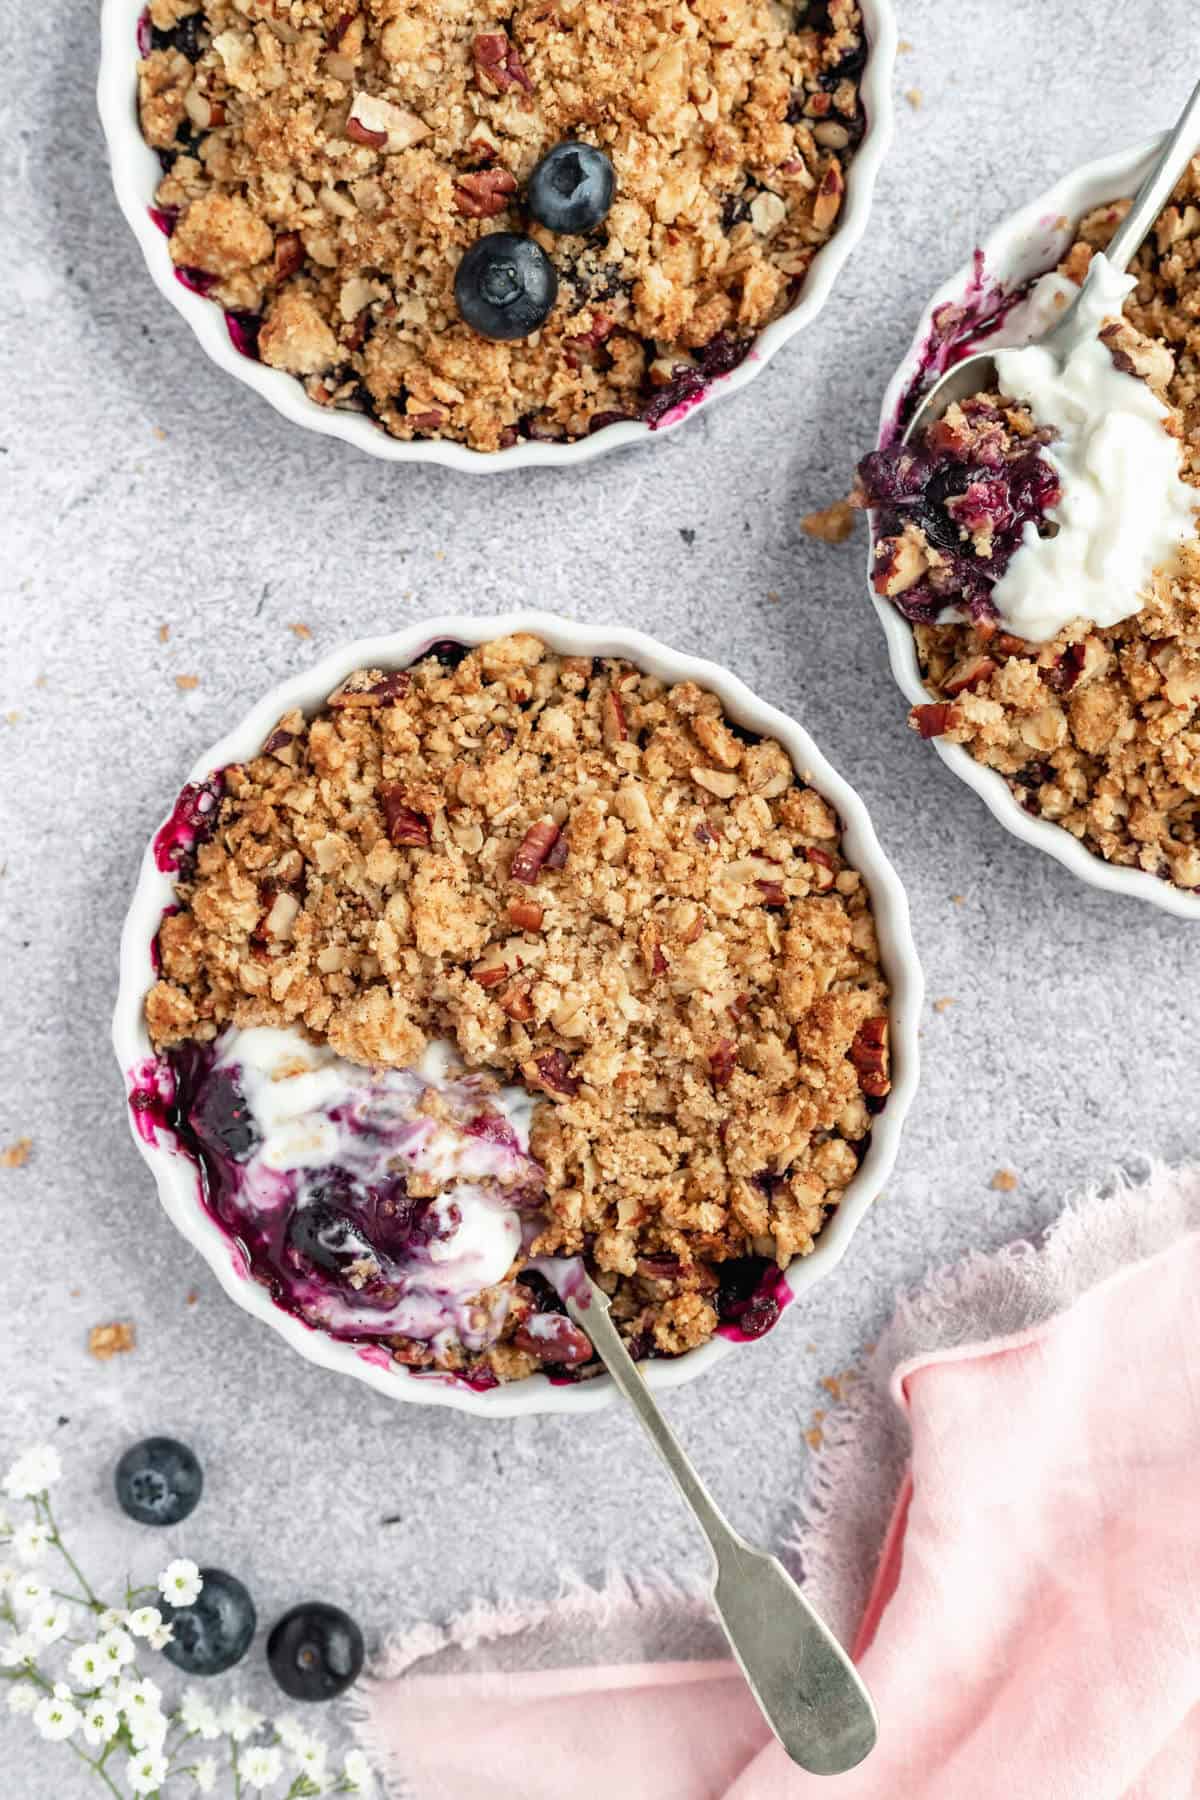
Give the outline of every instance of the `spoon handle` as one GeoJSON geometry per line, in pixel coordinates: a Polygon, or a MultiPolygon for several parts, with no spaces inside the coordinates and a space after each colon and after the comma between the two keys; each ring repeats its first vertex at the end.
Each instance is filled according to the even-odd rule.
{"type": "Polygon", "coordinates": [[[1148,234],[1178,181],[1200,144],[1200,84],[1198,84],[1183,110],[1156,163],[1149,173],[1106,251],[1109,262],[1118,271],[1123,273],[1148,234]]]}
{"type": "Polygon", "coordinates": [[[611,1319],[607,1296],[592,1282],[583,1292],[567,1299],[568,1312],[587,1334],[623,1396],[627,1399],[709,1542],[716,1566],[714,1602],[730,1645],[764,1717],[791,1760],[815,1774],[839,1774],[861,1762],[875,1744],[877,1724],[871,1700],[851,1660],[776,1558],[752,1547],[729,1526],[656,1404],[611,1319]]]}

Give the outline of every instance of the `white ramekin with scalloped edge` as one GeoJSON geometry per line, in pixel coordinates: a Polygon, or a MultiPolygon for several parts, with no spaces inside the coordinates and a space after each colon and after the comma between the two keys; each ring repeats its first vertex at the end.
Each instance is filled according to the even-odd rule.
{"type": "MultiPolygon", "coordinates": [[[[1081,166],[995,228],[969,265],[959,270],[934,294],[922,316],[912,344],[885,393],[880,422],[881,442],[891,434],[912,385],[929,365],[931,347],[938,339],[934,316],[947,304],[983,311],[1057,264],[1072,242],[1078,222],[1089,210],[1110,200],[1132,197],[1148,170],[1162,141],[1159,137],[1081,166]]],[[[936,738],[931,740],[941,760],[982,798],[995,817],[1014,836],[1055,858],[1082,880],[1102,890],[1144,900],[1180,917],[1200,920],[1200,897],[1149,873],[1108,863],[1060,826],[1026,812],[1001,774],[975,759],[965,747],[936,738]]],[[[922,704],[931,698],[920,674],[912,628],[893,605],[875,593],[870,577],[874,563],[868,554],[868,589],[885,633],[893,675],[910,704],[922,704]]],[[[986,338],[988,345],[1008,342],[1002,331],[986,338]]]]}
{"type": "MultiPolygon", "coordinates": [[[[195,763],[186,780],[197,783],[219,769],[254,756],[281,715],[296,706],[312,714],[351,671],[364,666],[393,670],[408,666],[433,642],[450,639],[473,645],[514,631],[534,632],[561,654],[619,655],[671,684],[688,679],[717,694],[734,722],[782,743],[798,771],[834,806],[842,822],[846,858],[865,877],[871,896],[885,973],[891,988],[892,1093],[874,1121],[869,1151],[809,1256],[794,1263],[785,1276],[794,1297],[834,1269],[895,1163],[902,1126],[919,1079],[917,1035],[924,983],[911,933],[907,900],[897,875],[883,853],[862,800],[829,764],[801,726],[755,696],[739,679],[709,661],[679,654],[637,630],[580,625],[552,615],[531,612],[504,616],[440,617],[393,635],[347,644],[265,695],[242,721],[195,763]]],[[[227,1236],[201,1203],[196,1165],[168,1141],[146,1141],[128,1107],[131,1132],[156,1181],[161,1202],[178,1231],[203,1255],[227,1294],[248,1312],[272,1326],[300,1355],[326,1369],[354,1376],[393,1398],[497,1417],[533,1412],[588,1412],[608,1405],[614,1392],[607,1376],[579,1385],[554,1385],[544,1374],[480,1393],[452,1379],[364,1359],[361,1346],[335,1340],[275,1305],[266,1289],[250,1277],[227,1236]]],[[[112,1029],[115,1051],[129,1090],[152,1053],[144,1019],[144,999],[155,978],[152,943],[173,893],[172,878],[156,866],[152,843],[147,849],[122,935],[119,990],[112,1029]]],[[[748,1348],[720,1336],[674,1360],[649,1360],[643,1367],[651,1388],[661,1391],[694,1379],[732,1350],[748,1348]]]]}
{"type": "Polygon", "coordinates": [[[616,423],[571,444],[525,442],[488,454],[449,441],[397,441],[364,415],[321,407],[309,398],[299,380],[243,354],[235,345],[222,309],[178,281],[166,239],[153,218],[154,195],[163,174],[157,156],[142,137],[137,112],[138,24],[147,0],[102,0],[98,102],[116,196],[158,289],[187,321],[203,349],[215,363],[297,425],[342,440],[375,457],[394,462],[434,463],[473,473],[503,473],[520,467],[572,465],[674,431],[687,415],[746,386],[786,342],[809,325],[825,305],[841,269],[865,233],[877,176],[893,132],[892,78],[898,36],[892,0],[859,0],[871,50],[859,85],[867,123],[866,133],[849,167],[841,221],[831,240],[819,251],[791,308],[757,335],[752,351],[736,369],[711,383],[703,396],[653,431],[643,422],[616,423]]]}

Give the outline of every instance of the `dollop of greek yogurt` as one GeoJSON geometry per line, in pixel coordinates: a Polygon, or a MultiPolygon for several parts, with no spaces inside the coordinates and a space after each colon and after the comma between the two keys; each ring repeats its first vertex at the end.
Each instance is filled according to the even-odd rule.
{"type": "MultiPolygon", "coordinates": [[[[1102,254],[1096,256],[1083,299],[1085,336],[1063,364],[1037,343],[995,351],[1000,391],[1026,405],[1039,425],[1052,426],[1058,435],[1042,453],[1060,475],[1061,499],[1045,515],[1058,529],[1051,535],[1041,536],[1035,523],[1027,523],[1022,542],[992,592],[993,604],[1014,633],[1032,642],[1048,641],[1076,617],[1106,628],[1142,610],[1144,591],[1155,570],[1172,566],[1182,541],[1196,532],[1197,490],[1181,480],[1179,446],[1165,428],[1170,413],[1143,380],[1118,368],[1098,333],[1106,319],[1118,316],[1136,281],[1115,271],[1102,254]]],[[[1052,276],[1037,284],[1020,317],[1008,320],[1009,331],[1046,329],[1072,290],[1062,277],[1052,276]]]]}
{"type": "Polygon", "coordinates": [[[181,1112],[203,1162],[209,1206],[244,1245],[253,1271],[289,1309],[334,1335],[414,1338],[441,1353],[455,1340],[475,1354],[500,1335],[510,1299],[504,1280],[536,1229],[545,1180],[528,1147],[533,1102],[528,1093],[455,1068],[451,1046],[435,1042],[414,1069],[364,1069],[290,1030],[251,1028],[224,1032],[205,1061],[186,1074],[181,1112]]]}

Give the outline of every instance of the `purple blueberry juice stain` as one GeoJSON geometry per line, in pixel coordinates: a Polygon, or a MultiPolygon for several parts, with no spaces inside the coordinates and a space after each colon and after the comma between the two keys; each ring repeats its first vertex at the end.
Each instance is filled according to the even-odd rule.
{"type": "Polygon", "coordinates": [[[207,271],[193,267],[177,266],[174,271],[175,279],[188,290],[202,297],[207,297],[216,282],[217,277],[207,271]]]}
{"type": "Polygon", "coordinates": [[[224,315],[227,330],[231,341],[238,353],[250,360],[259,361],[258,336],[262,322],[260,315],[244,311],[225,310],[224,315]]]}
{"type": "Polygon", "coordinates": [[[137,22],[136,31],[136,42],[139,55],[144,58],[149,56],[152,48],[152,26],[148,10],[141,14],[137,22]]]}
{"type": "Polygon", "coordinates": [[[759,1257],[748,1257],[722,1264],[718,1271],[720,1282],[716,1302],[720,1322],[716,1334],[732,1341],[742,1343],[757,1340],[776,1325],[782,1312],[793,1298],[784,1273],[773,1261],[759,1257]]]}
{"type": "Polygon", "coordinates": [[[152,840],[155,866],[163,873],[178,874],[187,870],[199,846],[211,837],[215,829],[224,792],[224,774],[219,770],[201,782],[189,784],[181,790],[171,815],[152,840]]]}
{"type": "Polygon", "coordinates": [[[147,209],[149,216],[156,227],[163,235],[169,238],[173,233],[177,223],[179,215],[177,209],[166,209],[151,206],[147,209]]]}
{"type": "Polygon", "coordinates": [[[704,400],[714,383],[728,376],[751,354],[752,339],[733,339],[728,333],[720,333],[697,353],[695,364],[680,364],[673,372],[670,381],[656,392],[644,408],[642,418],[651,431],[675,424],[704,400]]]}

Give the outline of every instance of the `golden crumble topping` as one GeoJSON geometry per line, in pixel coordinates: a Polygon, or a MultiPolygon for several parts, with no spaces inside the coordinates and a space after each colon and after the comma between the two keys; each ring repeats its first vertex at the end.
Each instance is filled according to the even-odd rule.
{"type": "MultiPolygon", "coordinates": [[[[354,673],[312,720],[288,713],[253,760],[224,771],[223,796],[158,934],[162,972],[145,1005],[155,1047],[210,1040],[227,1025],[296,1027],[361,1065],[411,1066],[432,1038],[451,1038],[465,1064],[538,1091],[530,1148],[547,1173],[548,1215],[534,1254],[585,1255],[639,1353],[677,1354],[711,1337],[722,1314],[722,1267],[755,1258],[782,1267],[806,1252],[856,1171],[872,1120],[889,1091],[888,1000],[867,889],[842,853],[838,817],[797,774],[781,746],[733,727],[716,697],[687,682],[670,687],[623,661],[553,654],[539,638],[524,635],[431,653],[407,671],[354,673]]],[[[489,1360],[501,1380],[537,1367],[537,1338],[521,1337],[521,1308],[489,1360]]]]}
{"type": "Polygon", "coordinates": [[[139,77],[141,128],[166,165],[157,197],[178,269],[232,312],[253,316],[259,356],[298,377],[317,403],[366,411],[396,437],[450,438],[489,452],[525,436],[571,440],[615,417],[654,417],[653,394],[669,402],[684,368],[697,377],[725,372],[761,327],[784,310],[840,217],[847,165],[864,131],[857,84],[867,52],[856,0],[510,0],[499,13],[467,0],[246,0],[152,0],[139,77]],[[459,317],[452,282],[465,249],[485,231],[529,229],[558,269],[559,301],[540,332],[518,342],[491,342],[459,317]],[[606,220],[587,236],[557,235],[524,221],[522,187],[539,158],[568,137],[596,144],[614,163],[618,192],[606,220]]]}
{"type": "MultiPolygon", "coordinates": [[[[1027,810],[1062,826],[1104,861],[1149,872],[1184,889],[1200,890],[1200,539],[1186,542],[1174,572],[1156,571],[1139,613],[1107,629],[1078,618],[1047,644],[1027,643],[986,618],[970,623],[915,623],[914,632],[921,669],[936,701],[913,709],[910,722],[921,734],[963,744],[977,759],[1001,772],[1027,810]]],[[[1200,161],[1195,159],[1132,267],[1139,280],[1120,320],[1102,334],[1119,366],[1145,380],[1173,412],[1167,428],[1180,438],[1183,477],[1200,488],[1200,161]]],[[[916,581],[936,580],[942,558],[920,529],[910,529],[878,546],[876,585],[881,593],[902,596],[916,581]]],[[[1129,202],[1098,207],[1084,219],[1060,272],[1081,282],[1094,252],[1106,247],[1129,202]]],[[[1029,422],[1010,410],[1008,429],[1027,436],[1029,422]]]]}

